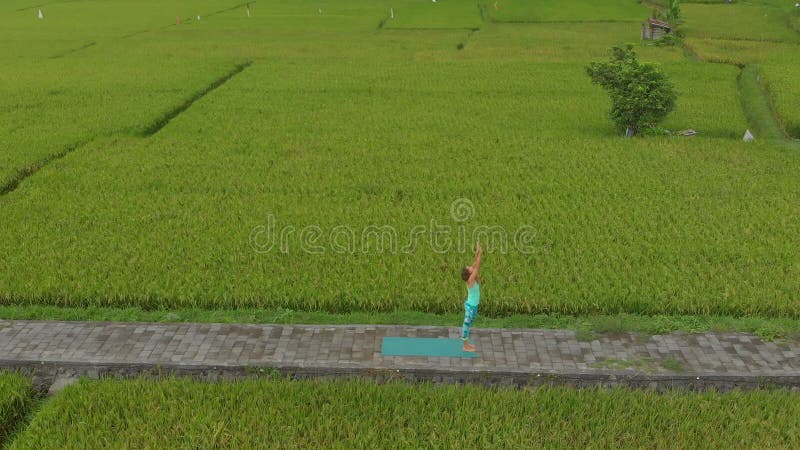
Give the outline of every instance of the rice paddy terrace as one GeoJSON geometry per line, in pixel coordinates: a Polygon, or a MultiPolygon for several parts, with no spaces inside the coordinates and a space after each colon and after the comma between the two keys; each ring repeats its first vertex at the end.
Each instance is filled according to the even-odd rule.
{"type": "MultiPolygon", "coordinates": [[[[800,10],[790,0],[682,3],[681,41],[666,46],[640,40],[642,24],[664,1],[268,0],[199,0],[191,2],[144,0],[4,0],[0,8],[0,318],[38,318],[40,313],[90,320],[98,309],[175,316],[191,309],[210,321],[218,311],[283,311],[326,315],[320,322],[362,315],[459,313],[463,294],[458,274],[479,238],[486,245],[481,316],[498,322],[508,317],[589,317],[570,324],[595,317],[642,317],[646,327],[668,315],[689,332],[706,319],[770,323],[760,335],[768,340],[772,327],[796,328],[800,314],[800,88],[800,10]],[[632,41],[641,60],[660,64],[678,92],[677,106],[662,125],[668,134],[623,139],[608,118],[609,98],[585,74],[588,63],[608,58],[609,47],[632,41]],[[754,142],[742,142],[746,129],[755,134],[754,142]]],[[[26,376],[0,374],[0,442],[14,448],[189,447],[198,448],[423,446],[435,441],[467,447],[602,446],[657,447],[798,447],[797,394],[782,390],[699,394],[553,387],[519,391],[450,386],[378,385],[364,381],[294,382],[279,377],[215,384],[180,379],[83,381],[48,400],[39,400],[26,376]]]]}

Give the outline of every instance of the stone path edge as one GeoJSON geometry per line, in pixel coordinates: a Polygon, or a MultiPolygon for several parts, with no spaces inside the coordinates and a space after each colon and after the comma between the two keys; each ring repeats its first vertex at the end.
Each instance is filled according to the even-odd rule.
{"type": "Polygon", "coordinates": [[[786,388],[800,391],[800,341],[767,342],[750,333],[693,333],[680,331],[667,334],[601,333],[581,342],[575,330],[483,328],[475,329],[473,337],[479,349],[478,358],[396,357],[381,355],[382,339],[389,336],[454,339],[460,336],[459,327],[393,325],[389,324],[293,324],[0,320],[0,369],[28,373],[39,390],[64,385],[66,380],[110,378],[184,376],[207,381],[234,380],[280,374],[295,379],[322,378],[363,378],[372,380],[515,386],[565,385],[578,387],[601,386],[625,386],[635,388],[703,390],[786,388]]]}
{"type": "Polygon", "coordinates": [[[620,387],[653,389],[661,392],[671,390],[703,391],[712,389],[719,391],[786,388],[800,392],[800,375],[794,376],[777,375],[767,376],[740,375],[648,374],[617,371],[569,372],[540,372],[411,368],[405,369],[355,367],[303,367],[279,364],[259,366],[119,363],[91,363],[16,361],[0,360],[0,370],[16,371],[32,378],[35,389],[40,392],[47,392],[48,388],[60,378],[76,379],[81,378],[96,379],[107,378],[123,379],[138,377],[149,377],[155,379],[170,377],[187,377],[200,381],[212,382],[245,380],[249,378],[268,377],[277,374],[298,380],[323,378],[364,379],[382,383],[396,381],[415,383],[439,383],[513,387],[518,388],[546,386],[566,386],[578,388],[599,387],[620,387]]]}

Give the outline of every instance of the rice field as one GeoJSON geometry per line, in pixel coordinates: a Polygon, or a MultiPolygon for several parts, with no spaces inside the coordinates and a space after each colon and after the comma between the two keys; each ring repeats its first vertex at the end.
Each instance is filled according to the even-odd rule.
{"type": "Polygon", "coordinates": [[[733,4],[696,4],[690,3],[682,4],[681,8],[686,18],[686,34],[698,38],[711,38],[735,40],[781,42],[800,43],[800,34],[787,25],[791,14],[794,14],[794,5],[790,2],[777,1],[768,3],[752,2],[737,2],[733,4]]]}
{"type": "Polygon", "coordinates": [[[733,66],[757,65],[760,76],[760,82],[769,93],[771,102],[786,134],[796,139],[800,136],[800,109],[796,106],[800,104],[800,90],[795,83],[790,81],[796,72],[796,68],[800,65],[800,45],[787,43],[768,43],[755,41],[708,39],[690,39],[686,43],[703,60],[733,66]]]}
{"type": "Polygon", "coordinates": [[[209,61],[190,63],[186,61],[166,61],[157,65],[149,63],[149,58],[135,56],[97,68],[91,61],[65,63],[59,60],[27,61],[14,65],[19,72],[0,70],[0,93],[4,104],[0,109],[3,134],[0,143],[0,186],[4,186],[26,169],[49,157],[69,151],[86,143],[104,136],[125,135],[135,136],[144,134],[148,128],[177,104],[217,78],[219,72],[234,66],[232,61],[209,61]],[[61,76],[54,81],[51,73],[57,73],[61,76]]]}
{"type": "Polygon", "coordinates": [[[477,2],[462,0],[457,0],[437,2],[425,2],[413,0],[407,0],[402,2],[393,3],[386,12],[387,16],[381,26],[387,29],[453,29],[476,30],[481,28],[483,24],[477,2]]]}
{"type": "MultiPolygon", "coordinates": [[[[640,24],[653,11],[635,0],[511,2],[344,0],[257,1],[211,0],[72,0],[41,4],[30,0],[5,0],[0,11],[0,305],[85,308],[114,307],[159,314],[159,310],[254,312],[254,316],[271,311],[386,313],[397,311],[459,313],[463,296],[458,269],[469,261],[477,237],[485,244],[482,314],[501,317],[522,313],[521,324],[538,316],[613,314],[652,316],[653,333],[697,326],[698,315],[757,322],[764,333],[776,317],[800,317],[800,152],[782,140],[740,141],[748,122],[738,81],[741,67],[754,64],[787,133],[800,137],[797,74],[800,14],[779,0],[686,5],[686,48],[636,44],[640,59],[660,64],[679,92],[677,107],[662,125],[669,131],[696,129],[697,137],[653,136],[626,140],[614,134],[608,97],[584,74],[587,63],[607,57],[610,46],[639,40],[640,24]],[[684,325],[658,325],[660,314],[679,314],[684,325]]],[[[27,379],[0,374],[0,443],[17,427],[9,448],[261,448],[498,447],[797,448],[800,444],[798,393],[783,391],[700,393],[551,388],[521,391],[468,387],[265,379],[213,384],[181,380],[82,381],[40,404],[28,425],[19,421],[34,405],[27,379]]]]}
{"type": "Polygon", "coordinates": [[[413,386],[400,383],[378,384],[360,381],[296,381],[264,379],[224,383],[202,383],[179,379],[156,381],[138,379],[126,381],[107,380],[75,384],[44,404],[21,434],[7,447],[11,449],[146,448],[393,448],[448,447],[471,448],[613,447],[618,448],[796,448],[800,443],[800,399],[795,391],[762,391],[695,394],[677,391],[665,393],[619,389],[577,389],[549,387],[530,390],[489,389],[471,386],[413,386]]]}
{"type": "MultiPolygon", "coordinates": [[[[17,0],[3,3],[0,19],[0,177],[0,272],[0,300],[3,304],[161,308],[288,308],[307,311],[454,311],[463,295],[457,269],[468,261],[476,236],[491,240],[487,230],[506,232],[508,246],[487,249],[484,313],[497,316],[518,313],[600,313],[756,315],[766,317],[800,315],[800,181],[795,173],[800,155],[773,142],[740,143],[747,121],[737,88],[737,67],[691,60],[680,48],[637,46],[643,59],[661,64],[679,91],[678,106],[663,125],[671,131],[696,129],[697,138],[659,137],[622,140],[608,119],[609,99],[584,75],[587,62],[607,57],[608,46],[638,39],[640,22],[651,10],[633,1],[543,3],[535,8],[515,4],[477,5],[462,1],[392,3],[355,0],[252,3],[250,18],[241,4],[225,0],[192,3],[114,0],[62,2],[44,6],[41,20],[34,3],[17,0]],[[440,250],[429,235],[414,235],[420,227],[449,227],[461,244],[440,250]],[[269,252],[253,240],[272,223],[286,234],[269,252]],[[461,198],[473,205],[469,221],[455,221],[450,209],[461,198]],[[354,235],[376,227],[389,230],[390,247],[380,250],[383,237],[354,235]],[[353,233],[344,249],[332,235],[343,227],[353,233]],[[519,230],[527,231],[524,252],[509,239],[519,230]],[[85,26],[69,32],[78,19],[85,26]]],[[[757,54],[762,46],[792,46],[790,31],[776,31],[774,19],[753,22],[753,41],[726,41],[727,36],[697,34],[689,21],[715,15],[703,9],[730,5],[686,5],[688,43],[719,51],[719,45],[734,42],[757,54]]],[[[781,117],[794,117],[792,65],[768,58],[761,71],[781,117]]],[[[775,6],[734,4],[725,14],[740,15],[775,6]]]]}
{"type": "Polygon", "coordinates": [[[759,64],[763,84],[768,90],[776,112],[781,121],[784,132],[795,139],[800,137],[800,90],[797,84],[790,81],[800,66],[800,29],[797,25],[800,12],[792,3],[778,0],[765,0],[761,1],[725,5],[703,4],[683,4],[686,21],[687,44],[698,56],[707,61],[738,65],[759,64]]]}
{"type": "Polygon", "coordinates": [[[535,2],[517,2],[509,0],[486,1],[484,8],[488,17],[493,21],[500,22],[617,22],[622,21],[637,22],[647,18],[650,11],[642,6],[641,2],[634,0],[608,0],[600,2],[588,0],[575,0],[568,2],[564,2],[556,0],[547,0],[535,2]]]}
{"type": "Polygon", "coordinates": [[[32,394],[30,381],[22,376],[15,373],[4,372],[0,372],[0,445],[2,445],[11,435],[16,428],[18,423],[28,411],[32,403],[31,394],[32,394]]]}

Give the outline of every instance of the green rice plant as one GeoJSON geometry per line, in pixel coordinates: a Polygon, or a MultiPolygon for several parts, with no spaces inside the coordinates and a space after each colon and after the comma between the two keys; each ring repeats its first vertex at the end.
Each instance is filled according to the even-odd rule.
{"type": "MultiPolygon", "coordinates": [[[[775,114],[779,119],[783,134],[797,138],[800,134],[800,111],[797,106],[800,90],[796,83],[791,82],[795,69],[800,62],[800,47],[795,43],[782,43],[736,40],[704,39],[689,39],[686,44],[698,57],[704,61],[735,65],[741,67],[750,64],[759,64],[757,80],[767,92],[769,106],[776,112],[763,115],[767,119],[774,122],[775,114]]],[[[741,95],[747,95],[744,91],[741,95]]]]}
{"type": "Polygon", "coordinates": [[[16,373],[4,372],[0,372],[0,444],[3,444],[16,429],[19,423],[27,413],[32,404],[32,389],[30,380],[16,373]]]}
{"type": "Polygon", "coordinates": [[[723,138],[740,138],[748,124],[740,104],[737,80],[739,70],[735,67],[720,65],[713,65],[697,62],[683,62],[663,65],[663,69],[675,86],[678,96],[676,103],[676,109],[663,124],[665,128],[674,131],[690,128],[704,135],[723,138]],[[715,113],[708,114],[708,105],[715,104],[715,113]],[[707,88],[712,85],[714,89],[707,88]],[[723,102],[726,106],[722,107],[723,102]]]}
{"type": "MultiPolygon", "coordinates": [[[[548,22],[544,23],[490,23],[482,27],[480,31],[473,33],[466,42],[467,52],[452,52],[451,47],[417,54],[424,57],[426,61],[528,61],[532,63],[545,62],[566,62],[583,63],[607,56],[609,47],[623,43],[639,42],[640,36],[640,28],[625,22],[548,22]]],[[[671,63],[684,60],[683,52],[675,48],[657,48],[652,46],[640,45],[636,50],[642,60],[671,63]]]]}
{"type": "Polygon", "coordinates": [[[383,28],[390,29],[479,29],[482,24],[480,13],[476,3],[468,0],[433,1],[427,0],[406,0],[393,3],[387,13],[390,17],[385,20],[383,28]],[[393,12],[394,17],[390,16],[393,12]]]}
{"type": "Polygon", "coordinates": [[[799,47],[795,44],[746,40],[710,39],[703,39],[687,38],[684,43],[702,61],[742,66],[753,63],[762,63],[767,61],[776,60],[782,56],[791,55],[797,51],[799,47]]]}
{"type": "MultiPolygon", "coordinates": [[[[748,124],[741,109],[734,68],[684,60],[680,50],[641,46],[642,60],[662,62],[679,92],[677,108],[665,121],[669,130],[696,129],[698,138],[663,137],[621,142],[604,116],[609,102],[583,75],[583,66],[613,44],[638,39],[639,22],[490,24],[473,33],[460,28],[478,12],[465,2],[408,2],[408,7],[458,9],[434,19],[452,22],[449,29],[376,29],[389,12],[390,3],[358,0],[253,3],[249,19],[237,2],[198,2],[203,18],[174,25],[173,2],[62,2],[40,22],[27,10],[0,15],[0,178],[6,180],[65,151],[0,199],[0,302],[5,304],[228,309],[243,307],[338,312],[384,312],[402,310],[449,313],[458,309],[464,293],[456,271],[468,258],[466,248],[437,252],[421,244],[410,252],[305,253],[297,233],[286,238],[289,251],[258,254],[249,243],[250,233],[273,215],[280,227],[318,226],[327,232],[342,224],[359,231],[370,225],[389,225],[406,238],[419,225],[436,222],[455,228],[449,209],[455,199],[469,198],[477,213],[464,227],[470,233],[480,226],[534,227],[534,254],[487,252],[484,312],[491,315],[542,313],[609,313],[798,316],[798,264],[797,155],[767,141],[748,145],[738,142],[748,124]],[[212,91],[207,89],[245,60],[253,64],[212,91]],[[90,42],[97,44],[52,58],[90,42]],[[166,124],[152,136],[153,124],[166,124]]],[[[631,19],[648,10],[632,2],[602,1],[563,5],[565,20],[596,20],[598,7],[615,20],[631,19]]],[[[764,63],[764,76],[782,117],[792,116],[792,82],[764,63]]],[[[554,2],[537,9],[543,20],[561,20],[554,2]]],[[[13,12],[27,5],[17,1],[1,6],[13,12]]]]}
{"type": "MultiPolygon", "coordinates": [[[[151,140],[100,143],[43,170],[3,202],[10,223],[3,231],[3,296],[10,302],[38,302],[61,305],[217,306],[266,306],[332,311],[412,309],[443,312],[453,309],[462,293],[454,274],[464,256],[455,250],[439,255],[424,247],[410,254],[367,253],[310,255],[300,251],[299,236],[290,236],[290,252],[260,255],[247,245],[250,231],[273,213],[281,226],[317,225],[328,231],[341,224],[359,230],[370,224],[388,224],[406,237],[414,226],[435,220],[453,226],[449,213],[453,199],[469,195],[479,211],[474,224],[501,225],[511,230],[528,223],[538,228],[538,253],[499,255],[487,268],[496,278],[487,284],[486,311],[492,314],[547,312],[793,313],[793,277],[762,276],[759,268],[793,264],[789,251],[795,237],[791,223],[775,227],[776,211],[792,215],[792,195],[776,196],[769,208],[760,200],[765,192],[792,192],[792,155],[769,151],[753,154],[750,147],[712,140],[668,140],[621,143],[605,121],[603,93],[594,91],[576,64],[497,64],[431,65],[421,71],[393,64],[363,72],[340,65],[312,70],[286,65],[284,77],[271,77],[274,68],[255,65],[182,114],[151,140]],[[463,148],[480,148],[481,177],[471,178],[472,160],[463,157],[463,148]],[[32,210],[25,205],[47,192],[47,209],[32,210]],[[763,226],[774,231],[754,242],[744,237],[763,226]],[[749,213],[727,218],[730,203],[749,213]],[[413,279],[391,276],[424,267],[413,279]],[[750,246],[760,259],[738,259],[750,246]],[[267,95],[272,101],[257,105],[251,99],[267,95]],[[326,207],[312,206],[319,195],[326,198],[326,207]],[[379,96],[357,87],[368,83],[379,96]],[[489,84],[475,73],[484,73],[496,82],[489,84]],[[327,85],[325,93],[306,86],[327,85]],[[739,236],[747,245],[723,237],[739,236]],[[517,114],[492,114],[500,108],[517,114]],[[250,111],[238,117],[225,111],[250,111]],[[571,132],[583,137],[563,138],[571,132]]],[[[722,116],[736,110],[737,99],[711,99],[699,105],[722,116]]]]}
{"type": "MultiPolygon", "coordinates": [[[[4,37],[2,45],[4,56],[18,58],[42,57],[49,58],[55,55],[65,55],[90,43],[93,51],[115,40],[124,39],[134,35],[175,26],[177,17],[188,25],[197,18],[243,3],[235,0],[198,0],[191,2],[184,2],[149,0],[132,1],[128,0],[106,0],[102,1],[55,1],[46,3],[25,1],[17,2],[3,2],[6,12],[0,16],[0,28],[4,37]],[[39,9],[43,14],[43,19],[37,19],[39,9]]],[[[239,10],[244,15],[244,6],[239,10]]]]}
{"type": "MultiPolygon", "coordinates": [[[[295,185],[274,177],[258,182],[259,163],[244,169],[257,150],[237,156],[211,142],[186,144],[162,135],[160,144],[132,144],[116,151],[88,150],[79,165],[65,161],[42,172],[5,201],[10,220],[2,243],[27,242],[25,249],[6,250],[2,282],[7,301],[73,305],[201,306],[206,307],[264,306],[333,311],[405,309],[444,312],[456,309],[462,294],[456,272],[465,257],[454,249],[442,255],[423,247],[412,253],[305,254],[297,236],[289,237],[288,252],[257,253],[247,245],[250,231],[273,213],[279,227],[315,224],[328,231],[343,223],[357,230],[374,223],[390,224],[406,237],[415,224],[434,220],[447,225],[451,199],[460,195],[455,183],[439,193],[423,193],[420,176],[446,180],[448,173],[469,173],[468,162],[447,155],[459,155],[459,148],[439,146],[437,153],[428,155],[426,173],[416,174],[402,163],[409,147],[374,154],[375,140],[350,156],[373,167],[369,175],[326,144],[298,140],[284,150],[271,175],[294,174],[295,185]],[[184,164],[181,174],[172,170],[176,156],[185,161],[198,152],[214,163],[213,177],[200,162],[184,164]],[[33,212],[22,206],[44,192],[60,192],[45,210],[33,212]],[[113,173],[132,173],[128,161],[141,166],[135,189],[128,180],[115,180],[113,173]],[[328,208],[308,207],[316,195],[327,195],[328,208]],[[374,182],[385,176],[396,180],[392,188],[374,182]],[[391,276],[422,268],[413,279],[391,276]],[[230,204],[238,204],[235,216],[224,212],[230,204]],[[63,232],[80,226],[84,233],[63,232]],[[101,176],[98,167],[114,168],[101,176]],[[66,254],[48,249],[74,249],[66,254]],[[338,174],[322,170],[334,166],[338,174]]],[[[580,313],[595,312],[766,314],[796,314],[793,242],[797,235],[790,220],[782,225],[797,203],[791,195],[773,195],[769,204],[762,201],[770,192],[781,192],[797,180],[791,171],[793,154],[770,151],[766,143],[750,146],[717,140],[671,141],[624,144],[614,138],[603,140],[520,141],[509,140],[483,164],[485,176],[507,180],[489,194],[481,190],[482,179],[461,181],[479,212],[474,223],[497,224],[511,229],[529,223],[539,230],[536,254],[487,254],[485,311],[490,314],[545,312],[580,313]],[[569,166],[575,178],[562,177],[569,166]],[[730,217],[731,206],[743,213],[730,217]]]]}
{"type": "Polygon", "coordinates": [[[291,381],[271,376],[263,379],[223,383],[200,383],[184,379],[83,382],[69,387],[48,403],[34,416],[29,427],[12,442],[9,449],[102,448],[124,447],[137,448],[333,448],[436,447],[485,448],[496,447],[535,448],[555,446],[577,447],[718,448],[791,448],[800,445],[800,400],[797,393],[783,390],[720,393],[656,392],[648,390],[544,388],[519,390],[445,385],[414,385],[392,382],[383,385],[362,381],[291,381]]]}
{"type": "MultiPolygon", "coordinates": [[[[116,135],[139,135],[174,108],[192,97],[239,64],[250,59],[252,54],[231,55],[226,44],[214,55],[208,49],[223,42],[214,33],[232,24],[240,28],[246,24],[275,28],[275,22],[297,28],[296,35],[303,33],[296,24],[304,23],[321,28],[318,3],[307,1],[283,5],[270,5],[248,22],[243,3],[231,0],[205,0],[189,3],[151,1],[110,0],[102,2],[55,2],[45,5],[13,4],[9,13],[0,16],[2,67],[0,77],[0,191],[38,169],[41,165],[71,152],[91,140],[116,135]],[[36,12],[41,8],[45,19],[36,19],[36,12]],[[207,33],[207,39],[196,39],[197,33],[207,33]],[[181,26],[176,25],[176,16],[182,18],[181,26]]],[[[333,5],[326,11],[341,25],[343,17],[360,17],[360,22],[370,21],[368,2],[352,1],[333,5]]],[[[377,9],[373,6],[373,17],[377,17],[377,9]]],[[[345,21],[345,28],[354,23],[345,21]]]]}
{"type": "Polygon", "coordinates": [[[80,62],[48,59],[34,63],[19,62],[17,69],[25,73],[25,78],[19,79],[19,72],[0,71],[0,96],[4,105],[0,112],[4,128],[0,136],[0,189],[39,163],[55,156],[67,154],[93,139],[118,134],[126,135],[143,133],[149,126],[168,113],[173,105],[189,98],[234,66],[235,61],[169,61],[156,65],[146,63],[144,58],[131,58],[98,66],[92,64],[102,58],[84,55],[78,58],[80,62]],[[54,71],[62,76],[55,81],[50,77],[54,71]]]}
{"type": "Polygon", "coordinates": [[[788,9],[742,2],[731,4],[716,5],[712,4],[684,4],[685,25],[683,29],[687,36],[695,38],[710,38],[775,42],[800,43],[800,34],[788,27],[789,14],[788,9]]]}
{"type": "Polygon", "coordinates": [[[494,22],[585,22],[642,21],[649,16],[650,10],[644,7],[637,0],[619,0],[603,1],[577,0],[566,2],[551,0],[532,2],[522,2],[506,0],[487,0],[484,6],[487,16],[494,22]]]}
{"type": "Polygon", "coordinates": [[[763,77],[762,81],[769,93],[776,111],[781,120],[785,133],[796,139],[800,138],[800,86],[796,83],[792,83],[792,79],[796,76],[798,64],[800,64],[800,46],[793,58],[776,59],[762,65],[761,70],[763,77]]]}

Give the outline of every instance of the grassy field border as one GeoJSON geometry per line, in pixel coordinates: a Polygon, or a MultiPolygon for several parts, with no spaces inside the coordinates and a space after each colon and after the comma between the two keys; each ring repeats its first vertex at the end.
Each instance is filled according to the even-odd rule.
{"type": "MultiPolygon", "coordinates": [[[[359,312],[347,313],[337,313],[298,311],[284,308],[207,310],[203,309],[145,310],[139,308],[64,308],[52,306],[0,306],[0,320],[32,320],[178,323],[237,323],[260,324],[315,324],[324,325],[379,324],[460,327],[463,320],[463,313],[436,314],[412,311],[399,311],[384,313],[359,312]]],[[[555,314],[515,315],[503,317],[478,317],[474,326],[481,328],[567,329],[576,331],[580,340],[592,340],[595,333],[618,333],[627,332],[653,335],[681,331],[696,333],[709,332],[739,332],[754,333],[764,340],[800,339],[800,319],[779,318],[678,315],[660,315],[652,316],[622,313],[610,315],[586,315],[576,316],[555,314]]]]}
{"type": "Polygon", "coordinates": [[[0,397],[0,448],[4,448],[4,444],[11,441],[22,429],[24,429],[30,418],[36,402],[35,393],[30,379],[19,373],[4,371],[0,373],[0,388],[2,388],[2,397],[0,397]],[[10,392],[5,390],[10,388],[10,392]]]}

